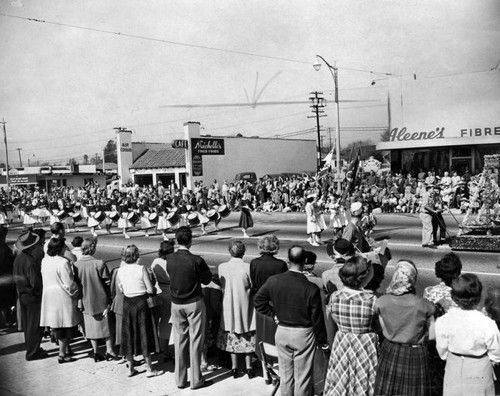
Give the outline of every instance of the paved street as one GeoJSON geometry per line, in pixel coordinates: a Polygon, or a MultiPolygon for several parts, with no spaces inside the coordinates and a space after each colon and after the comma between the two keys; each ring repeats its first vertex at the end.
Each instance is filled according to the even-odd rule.
{"type": "MultiPolygon", "coordinates": [[[[78,360],[74,363],[59,365],[56,360],[57,352],[55,345],[46,340],[42,346],[49,351],[51,357],[42,361],[26,362],[24,358],[23,334],[10,329],[0,329],[0,395],[140,395],[144,394],[161,395],[258,395],[271,393],[271,387],[264,384],[261,376],[250,380],[246,377],[235,379],[229,378],[228,370],[222,369],[210,374],[208,378],[214,378],[214,384],[206,389],[195,391],[177,389],[174,382],[172,362],[158,363],[158,367],[166,371],[163,376],[148,379],[144,376],[145,366],[141,364],[138,369],[142,374],[128,379],[126,366],[110,362],[95,363],[86,356],[91,346],[81,338],[74,348],[78,360]]],[[[417,215],[393,214],[378,215],[379,222],[374,235],[376,240],[387,238],[394,257],[389,264],[383,288],[391,276],[394,263],[401,258],[414,260],[419,270],[417,293],[421,293],[424,287],[436,283],[434,275],[434,263],[445,253],[451,250],[446,247],[435,249],[423,249],[420,244],[420,222],[417,215]]],[[[254,214],[255,226],[250,233],[251,237],[245,240],[247,247],[247,262],[257,255],[257,241],[259,236],[272,232],[277,234],[281,242],[280,258],[285,258],[288,248],[294,244],[300,244],[318,254],[317,272],[321,273],[331,262],[324,247],[305,246],[305,215],[293,213],[254,214]]],[[[195,229],[192,251],[203,256],[215,272],[219,263],[228,260],[227,243],[232,238],[241,238],[241,232],[237,227],[239,213],[233,213],[221,222],[221,231],[202,236],[200,229],[195,229]]],[[[121,248],[132,243],[137,244],[143,255],[143,260],[152,261],[161,240],[159,235],[145,238],[141,231],[131,233],[132,239],[126,241],[116,229],[114,235],[100,235],[97,256],[107,261],[110,267],[118,265],[121,248]]],[[[473,272],[478,274],[486,287],[499,283],[500,272],[497,268],[499,253],[456,252],[461,256],[464,265],[463,272],[473,272]]],[[[457,224],[450,215],[445,215],[450,233],[454,236],[458,230],[457,224]]],[[[91,236],[83,223],[78,228],[79,232],[67,234],[68,243],[74,235],[91,236]]],[[[8,241],[14,241],[21,229],[16,226],[9,231],[8,241]]],[[[330,231],[323,239],[331,239],[330,231]]]]}

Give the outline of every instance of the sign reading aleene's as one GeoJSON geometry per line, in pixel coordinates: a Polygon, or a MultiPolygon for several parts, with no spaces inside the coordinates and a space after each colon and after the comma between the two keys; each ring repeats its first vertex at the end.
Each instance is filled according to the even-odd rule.
{"type": "Polygon", "coordinates": [[[198,155],[224,155],[224,139],[212,138],[191,138],[191,148],[193,156],[198,155]]]}
{"type": "Polygon", "coordinates": [[[422,140],[439,139],[444,138],[444,127],[438,128],[434,131],[434,130],[430,131],[408,132],[406,127],[400,128],[402,129],[395,128],[391,130],[390,135],[390,141],[399,141],[418,140],[422,140]]]}

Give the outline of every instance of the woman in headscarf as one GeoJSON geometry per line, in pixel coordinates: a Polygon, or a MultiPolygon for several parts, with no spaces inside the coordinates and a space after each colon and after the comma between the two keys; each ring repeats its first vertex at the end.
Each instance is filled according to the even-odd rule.
{"type": "Polygon", "coordinates": [[[405,395],[422,396],[431,394],[428,361],[428,353],[425,343],[428,337],[428,330],[434,321],[435,306],[430,302],[415,295],[415,285],[417,278],[417,270],[413,262],[409,260],[400,260],[397,265],[391,281],[384,295],[375,302],[375,310],[378,314],[385,339],[382,344],[376,375],[375,390],[375,395],[405,395]]]}
{"type": "Polygon", "coordinates": [[[335,322],[338,328],[332,348],[325,385],[324,395],[374,395],[375,373],[377,362],[378,337],[375,331],[375,321],[376,315],[375,308],[376,296],[371,292],[363,289],[373,276],[372,266],[363,256],[354,256],[347,261],[339,271],[339,275],[344,285],[343,290],[333,292],[327,309],[335,322]]]}

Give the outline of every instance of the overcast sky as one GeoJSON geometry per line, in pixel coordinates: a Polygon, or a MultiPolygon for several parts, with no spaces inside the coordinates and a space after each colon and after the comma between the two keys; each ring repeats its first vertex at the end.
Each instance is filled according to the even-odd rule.
{"type": "MultiPolygon", "coordinates": [[[[273,136],[280,135],[314,139],[315,133],[293,134],[315,127],[308,104],[258,105],[267,101],[307,101],[311,91],[322,91],[327,99],[326,117],[321,119],[322,127],[334,127],[333,79],[325,66],[317,73],[312,66],[316,53],[338,66],[341,108],[342,145],[366,137],[378,141],[379,133],[356,128],[388,126],[387,96],[391,86],[391,95],[408,95],[404,118],[421,120],[429,110],[421,103],[431,103],[441,118],[452,117],[454,109],[465,106],[472,112],[486,107],[488,116],[498,118],[487,122],[499,125],[500,70],[488,71],[500,61],[500,0],[398,1],[213,1],[199,0],[189,1],[0,0],[0,117],[6,120],[10,161],[18,162],[17,148],[22,148],[22,161],[65,161],[101,152],[107,140],[115,138],[113,127],[128,127],[134,131],[133,140],[167,142],[183,136],[183,122],[200,121],[206,134],[218,135],[273,136]],[[171,108],[164,106],[253,102],[257,98],[257,107],[233,107],[171,108]],[[417,110],[412,112],[412,100],[417,110]]],[[[5,157],[3,144],[0,159],[5,157]]]]}

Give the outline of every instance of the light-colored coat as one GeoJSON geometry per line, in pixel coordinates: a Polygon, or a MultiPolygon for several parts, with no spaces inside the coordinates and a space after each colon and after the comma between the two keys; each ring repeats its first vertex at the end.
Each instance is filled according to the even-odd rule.
{"type": "Polygon", "coordinates": [[[253,302],[251,295],[250,265],[239,258],[232,257],[230,261],[219,265],[218,272],[223,289],[223,312],[221,320],[221,329],[232,333],[241,334],[251,331],[255,331],[255,318],[253,302]]]}
{"type": "Polygon", "coordinates": [[[42,261],[41,269],[43,285],[40,326],[49,326],[53,328],[67,328],[75,326],[80,322],[81,316],[77,309],[77,301],[78,287],[74,280],[73,272],[70,264],[66,258],[58,256],[46,256],[42,261]]]}

